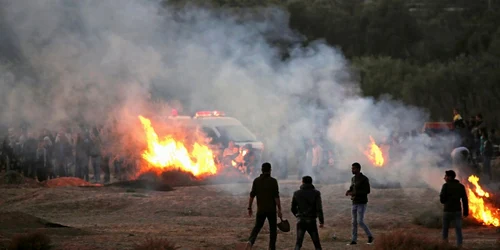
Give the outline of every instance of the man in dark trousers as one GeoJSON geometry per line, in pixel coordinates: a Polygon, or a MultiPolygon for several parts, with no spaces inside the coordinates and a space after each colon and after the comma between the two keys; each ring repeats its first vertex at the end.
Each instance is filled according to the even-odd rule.
{"type": "Polygon", "coordinates": [[[321,195],[320,191],[316,190],[312,183],[313,181],[311,176],[304,176],[302,179],[302,184],[299,191],[294,192],[291,209],[292,213],[298,218],[297,225],[297,236],[295,250],[301,249],[306,230],[308,232],[312,240],[316,250],[322,250],[321,246],[319,236],[316,220],[318,218],[320,223],[319,227],[322,228],[324,224],[324,220],[323,213],[321,195]]]}
{"type": "Polygon", "coordinates": [[[463,241],[462,230],[462,215],[467,218],[468,214],[468,199],[464,185],[454,178],[456,178],[456,174],[453,170],[445,171],[445,175],[444,179],[446,182],[442,187],[440,194],[440,202],[444,204],[443,223],[442,236],[444,241],[448,241],[448,234],[449,228],[451,221],[455,221],[455,226],[457,245],[460,247],[463,241]]]}
{"type": "Polygon", "coordinates": [[[257,197],[257,209],[255,225],[252,231],[247,244],[247,249],[251,249],[254,244],[259,232],[262,228],[267,217],[269,225],[270,235],[269,250],[276,250],[277,230],[277,217],[282,218],[280,199],[279,194],[279,188],[277,180],[271,176],[271,164],[267,162],[262,164],[261,170],[262,174],[254,180],[250,194],[248,209],[248,215],[252,217],[252,206],[254,198],[257,197]]]}
{"type": "Polygon", "coordinates": [[[367,197],[370,192],[370,188],[369,179],[361,173],[361,165],[356,162],[352,164],[352,174],[354,175],[351,180],[351,185],[345,196],[351,196],[352,204],[352,241],[347,245],[353,245],[357,244],[357,235],[358,223],[368,236],[368,244],[373,244],[374,238],[369,228],[364,222],[364,216],[366,211],[368,199],[367,197]]]}

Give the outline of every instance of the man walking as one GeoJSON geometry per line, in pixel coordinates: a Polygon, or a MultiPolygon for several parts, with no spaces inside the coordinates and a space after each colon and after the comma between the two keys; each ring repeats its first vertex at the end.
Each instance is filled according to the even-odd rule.
{"type": "Polygon", "coordinates": [[[300,186],[300,190],[296,191],[293,196],[291,210],[294,216],[298,218],[297,223],[297,234],[295,250],[300,250],[304,239],[305,233],[307,231],[311,237],[316,250],[322,250],[321,246],[319,236],[316,220],[318,218],[320,223],[319,227],[322,228],[324,224],[324,220],[323,213],[321,195],[320,191],[316,190],[312,183],[313,181],[311,176],[304,176],[302,179],[302,185],[300,186]]]}
{"type": "Polygon", "coordinates": [[[461,247],[463,241],[462,230],[462,215],[467,218],[468,214],[468,199],[464,185],[454,178],[456,178],[456,174],[453,170],[445,171],[445,175],[444,179],[446,182],[442,187],[440,194],[440,202],[444,204],[443,223],[442,236],[444,241],[448,241],[448,234],[449,228],[451,221],[455,221],[455,225],[456,237],[458,247],[461,247]]]}
{"type": "Polygon", "coordinates": [[[262,174],[254,180],[250,194],[248,209],[248,215],[252,217],[252,206],[254,198],[257,197],[257,209],[255,225],[252,231],[247,244],[247,249],[251,249],[254,244],[259,233],[263,226],[266,219],[268,219],[270,234],[269,250],[276,250],[277,230],[277,217],[282,218],[280,199],[279,194],[279,188],[277,180],[271,176],[271,164],[267,162],[262,164],[261,170],[262,174]]]}
{"type": "Polygon", "coordinates": [[[368,236],[368,244],[373,243],[374,239],[373,235],[368,227],[364,222],[364,216],[366,211],[368,199],[367,197],[370,192],[370,187],[369,180],[366,176],[361,173],[361,165],[356,162],[352,164],[352,174],[354,175],[351,180],[351,185],[345,196],[351,196],[352,204],[352,241],[348,245],[357,245],[357,235],[358,223],[368,236]]]}

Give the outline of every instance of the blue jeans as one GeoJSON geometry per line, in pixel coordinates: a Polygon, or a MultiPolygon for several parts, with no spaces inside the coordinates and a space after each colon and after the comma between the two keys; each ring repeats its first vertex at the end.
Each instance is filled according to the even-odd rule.
{"type": "Polygon", "coordinates": [[[460,212],[444,212],[443,215],[443,227],[442,234],[443,240],[447,240],[448,238],[448,234],[449,228],[451,221],[455,221],[455,226],[457,245],[461,246],[463,241],[462,228],[462,213],[460,212]]]}
{"type": "Polygon", "coordinates": [[[364,222],[364,216],[366,211],[367,205],[368,204],[353,204],[352,207],[352,241],[356,242],[357,240],[357,236],[358,224],[364,230],[368,237],[372,237],[372,233],[368,227],[364,222]]]}
{"type": "Polygon", "coordinates": [[[94,180],[97,182],[101,181],[100,180],[101,171],[100,170],[101,157],[99,156],[95,157],[91,157],[91,162],[94,172],[94,180]]]}

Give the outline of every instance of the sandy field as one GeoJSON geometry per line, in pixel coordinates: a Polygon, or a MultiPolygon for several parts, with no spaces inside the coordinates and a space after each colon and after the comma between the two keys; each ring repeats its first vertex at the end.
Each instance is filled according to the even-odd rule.
{"type": "MultiPolygon", "coordinates": [[[[5,245],[14,233],[41,230],[49,234],[56,249],[132,249],[133,245],[142,241],[147,237],[164,237],[174,242],[182,249],[238,249],[247,240],[255,219],[246,216],[246,211],[250,182],[238,184],[227,184],[175,187],[173,191],[153,191],[127,187],[39,187],[35,184],[18,186],[4,185],[0,186],[0,241],[5,245]],[[47,222],[60,224],[68,227],[48,227],[47,222]]],[[[375,238],[401,230],[434,239],[440,239],[440,229],[429,229],[412,223],[414,217],[426,209],[434,209],[439,213],[438,195],[436,191],[424,188],[402,189],[373,189],[369,197],[369,205],[365,220],[372,230],[375,238]]],[[[365,245],[367,238],[360,228],[358,246],[345,246],[350,240],[350,201],[344,194],[348,184],[322,184],[316,186],[322,193],[326,221],[324,229],[319,229],[324,249],[375,249],[376,245],[365,245]]],[[[295,242],[295,220],[290,211],[291,195],[301,184],[296,180],[280,181],[281,199],[284,211],[284,217],[290,221],[292,226],[292,232],[278,234],[278,249],[293,249],[295,242]]],[[[464,247],[471,249],[495,249],[500,234],[496,228],[484,226],[469,226],[464,229],[465,242],[464,247]]],[[[267,249],[268,239],[267,222],[253,249],[267,249]]],[[[307,233],[303,249],[314,249],[307,233]]],[[[450,229],[450,242],[454,243],[454,230],[450,229]]]]}

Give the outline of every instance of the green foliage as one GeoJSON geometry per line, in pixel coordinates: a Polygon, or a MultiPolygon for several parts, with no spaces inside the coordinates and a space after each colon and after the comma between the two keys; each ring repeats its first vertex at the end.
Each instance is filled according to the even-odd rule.
{"type": "Polygon", "coordinates": [[[327,1],[317,1],[295,0],[288,3],[290,15],[290,27],[304,34],[311,40],[325,38],[329,44],[340,48],[344,54],[354,60],[354,67],[360,72],[362,90],[365,95],[377,97],[388,94],[409,104],[426,108],[435,120],[443,119],[448,120],[453,107],[461,108],[463,116],[470,116],[481,111],[491,125],[498,125],[499,121],[495,113],[496,108],[500,103],[500,84],[500,27],[500,1],[490,1],[492,6],[488,6],[488,1],[375,0],[371,1],[353,1],[349,0],[327,1]]]}
{"type": "Polygon", "coordinates": [[[497,57],[491,54],[486,54],[479,56],[460,56],[453,60],[446,62],[432,62],[422,65],[387,57],[364,57],[355,59],[354,64],[361,75],[361,86],[365,95],[378,97],[387,93],[409,104],[424,107],[431,111],[434,119],[449,118],[452,107],[457,107],[462,110],[463,114],[468,116],[481,111],[491,124],[498,124],[495,114],[500,94],[500,85],[496,84],[500,81],[500,69],[497,57]]]}
{"type": "Polygon", "coordinates": [[[219,8],[222,7],[231,8],[252,7],[263,6],[278,5],[282,5],[289,1],[285,0],[209,0],[211,1],[203,0],[163,0],[164,6],[169,4],[177,6],[183,6],[187,4],[191,4],[207,6],[208,5],[219,8]]]}

